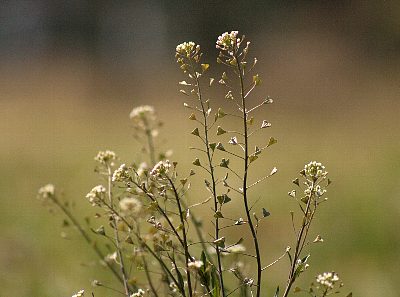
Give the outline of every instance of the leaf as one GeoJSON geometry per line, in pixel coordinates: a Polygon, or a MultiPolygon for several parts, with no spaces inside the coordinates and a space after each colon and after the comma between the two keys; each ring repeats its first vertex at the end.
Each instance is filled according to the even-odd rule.
{"type": "Polygon", "coordinates": [[[209,85],[211,87],[215,79],[214,78],[210,78],[209,85]]]}
{"type": "Polygon", "coordinates": [[[222,127],[218,126],[217,131],[217,135],[221,135],[227,133],[222,127]]]}
{"type": "Polygon", "coordinates": [[[191,133],[191,134],[196,136],[200,136],[199,131],[198,127],[197,129],[196,127],[191,133]]]}
{"type": "Polygon", "coordinates": [[[98,229],[94,230],[92,229],[93,232],[100,235],[105,236],[106,236],[105,229],[103,225],[101,225],[98,229]]]}
{"type": "Polygon", "coordinates": [[[220,107],[217,112],[218,119],[219,118],[224,118],[222,117],[226,116],[226,114],[220,107]]]}
{"type": "Polygon", "coordinates": [[[196,120],[196,117],[194,113],[192,113],[189,117],[190,120],[196,120]]]}
{"type": "Polygon", "coordinates": [[[301,292],[301,288],[297,287],[294,288],[294,293],[296,293],[301,292]]]}
{"type": "Polygon", "coordinates": [[[210,65],[208,64],[201,64],[202,71],[205,72],[207,69],[208,71],[208,69],[210,65]]]}
{"type": "Polygon", "coordinates": [[[273,99],[268,96],[265,100],[264,98],[263,104],[272,104],[273,103],[273,99]]]}
{"type": "Polygon", "coordinates": [[[271,123],[267,122],[269,121],[263,120],[261,127],[261,129],[269,127],[271,127],[271,123]]]}
{"type": "Polygon", "coordinates": [[[220,211],[216,211],[218,212],[215,212],[214,217],[217,218],[224,218],[221,212],[220,211]]]}
{"type": "Polygon", "coordinates": [[[278,286],[274,295],[274,297],[278,297],[279,295],[279,290],[280,292],[279,286],[278,286]]]}
{"type": "Polygon", "coordinates": [[[196,166],[201,166],[200,160],[197,158],[191,163],[196,166]]]}
{"type": "Polygon", "coordinates": [[[218,150],[225,151],[225,149],[222,144],[223,143],[219,142],[216,147],[218,150]]]}
{"type": "Polygon", "coordinates": [[[267,147],[268,147],[276,143],[277,143],[277,141],[274,137],[270,137],[269,141],[267,145],[267,147]]]}
{"type": "Polygon", "coordinates": [[[292,183],[293,183],[298,186],[299,186],[299,179],[297,178],[292,181],[292,183]]]}
{"type": "Polygon", "coordinates": [[[229,168],[229,164],[230,160],[228,159],[223,158],[220,163],[220,167],[229,168]]]}
{"type": "Polygon", "coordinates": [[[264,218],[270,216],[271,215],[270,212],[269,212],[264,208],[262,209],[263,215],[264,218]]]}
{"type": "Polygon", "coordinates": [[[352,297],[353,295],[351,291],[346,297],[352,297]]]}
{"type": "Polygon", "coordinates": [[[182,85],[187,86],[191,86],[191,84],[186,82],[187,81],[180,81],[179,84],[182,85]]]}
{"type": "Polygon", "coordinates": [[[217,196],[217,198],[218,202],[222,205],[223,204],[225,204],[231,201],[231,199],[228,195],[227,197],[227,194],[225,194],[217,196]]]}
{"type": "Polygon", "coordinates": [[[251,163],[258,159],[258,156],[254,154],[252,155],[250,155],[249,158],[250,163],[251,163]]]}
{"type": "Polygon", "coordinates": [[[271,171],[270,174],[270,176],[274,175],[278,170],[275,166],[271,171]]]}
{"type": "Polygon", "coordinates": [[[260,84],[261,82],[261,80],[258,74],[257,74],[253,76],[253,84],[254,82],[256,86],[260,84]]]}
{"type": "Polygon", "coordinates": [[[209,146],[213,152],[215,149],[217,144],[215,143],[210,143],[209,146]]]}
{"type": "Polygon", "coordinates": [[[228,143],[233,145],[237,145],[238,144],[237,139],[237,137],[235,136],[231,138],[228,143]]]}
{"type": "Polygon", "coordinates": [[[187,96],[189,96],[189,94],[184,90],[182,89],[178,91],[180,91],[180,92],[187,96]]]}

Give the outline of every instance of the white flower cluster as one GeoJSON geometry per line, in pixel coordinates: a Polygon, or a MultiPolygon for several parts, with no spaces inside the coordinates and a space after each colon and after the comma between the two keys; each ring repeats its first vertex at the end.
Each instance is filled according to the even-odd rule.
{"type": "Polygon", "coordinates": [[[203,261],[197,260],[195,260],[188,263],[188,268],[193,270],[197,270],[201,268],[204,264],[203,261]]]}
{"type": "Polygon", "coordinates": [[[216,43],[216,48],[224,51],[233,52],[235,48],[239,47],[241,41],[240,38],[237,38],[238,34],[238,31],[231,31],[230,33],[226,32],[219,36],[216,43]]]}
{"type": "Polygon", "coordinates": [[[328,173],[329,172],[325,171],[325,165],[324,167],[321,163],[314,161],[313,161],[304,166],[304,174],[308,177],[314,179],[312,180],[316,180],[319,178],[325,178],[328,173]]]}
{"type": "Polygon", "coordinates": [[[108,150],[104,151],[99,151],[97,155],[95,156],[94,160],[99,162],[100,164],[109,165],[113,166],[113,161],[117,159],[115,152],[108,150]]]}
{"type": "Polygon", "coordinates": [[[162,175],[164,175],[168,173],[171,166],[170,161],[168,160],[164,161],[161,161],[156,164],[152,170],[151,169],[150,175],[156,177],[162,177],[162,175]]]}
{"type": "Polygon", "coordinates": [[[80,290],[80,291],[73,295],[71,296],[74,297],[83,297],[84,295],[84,290],[80,290]]]}
{"type": "Polygon", "coordinates": [[[130,114],[130,118],[131,120],[147,118],[148,116],[153,117],[155,113],[154,107],[147,105],[142,105],[144,106],[140,106],[133,109],[130,114]]]}
{"type": "Polygon", "coordinates": [[[130,297],[139,297],[144,296],[145,292],[144,290],[140,289],[135,293],[131,294],[130,297]]]}
{"type": "Polygon", "coordinates": [[[112,181],[115,182],[123,182],[129,180],[129,172],[128,168],[125,164],[121,164],[119,168],[115,170],[112,176],[112,181]]]}
{"type": "Polygon", "coordinates": [[[322,197],[327,191],[327,190],[323,188],[319,185],[317,185],[313,190],[311,185],[310,187],[309,187],[304,190],[304,194],[309,197],[310,196],[312,191],[314,192],[317,197],[322,197]]]}
{"type": "Polygon", "coordinates": [[[129,116],[135,128],[143,129],[143,130],[147,129],[151,129],[150,128],[152,124],[156,119],[154,107],[147,105],[142,105],[144,106],[139,106],[133,109],[130,114],[129,116]]]}
{"type": "Polygon", "coordinates": [[[100,185],[96,186],[86,195],[86,197],[93,206],[98,205],[101,200],[103,200],[104,196],[106,192],[106,188],[104,186],[100,185]]]}
{"type": "Polygon", "coordinates": [[[52,184],[47,184],[39,189],[38,193],[39,197],[43,199],[47,199],[53,197],[54,197],[55,193],[55,186],[52,184]]]}
{"type": "Polygon", "coordinates": [[[200,47],[193,42],[191,41],[189,42],[184,42],[180,44],[176,47],[176,53],[189,58],[195,50],[199,48],[200,47]]]}
{"type": "Polygon", "coordinates": [[[119,203],[119,204],[121,211],[127,214],[133,214],[133,215],[137,214],[141,211],[142,207],[142,204],[138,199],[130,197],[124,197],[119,203]]]}
{"type": "Polygon", "coordinates": [[[334,272],[324,272],[324,273],[317,276],[316,279],[317,283],[318,283],[329,289],[333,289],[334,286],[337,281],[338,283],[339,279],[338,274],[334,272]]]}

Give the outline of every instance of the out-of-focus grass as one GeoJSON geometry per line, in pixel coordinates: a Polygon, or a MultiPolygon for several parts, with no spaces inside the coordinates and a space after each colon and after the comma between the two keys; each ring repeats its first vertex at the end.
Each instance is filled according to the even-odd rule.
{"type": "MultiPolygon", "coordinates": [[[[155,105],[165,125],[160,135],[175,152],[181,171],[189,170],[194,154],[186,148],[196,140],[189,136],[191,125],[186,119],[188,114],[181,105],[182,101],[173,86],[175,79],[155,78],[154,88],[140,89],[141,94],[146,94],[146,100],[137,100],[133,92],[131,101],[109,100],[97,93],[85,81],[86,73],[70,71],[66,76],[59,75],[54,78],[40,74],[21,86],[7,82],[1,103],[0,122],[2,137],[0,148],[1,179],[0,222],[1,231],[0,248],[0,267],[1,294],[5,296],[67,296],[81,288],[89,288],[90,279],[99,278],[99,269],[92,266],[95,257],[74,232],[69,231],[70,240],[60,239],[61,219],[58,213],[51,215],[34,199],[37,188],[50,181],[63,189],[67,198],[75,201],[77,214],[90,210],[83,196],[99,181],[93,172],[93,157],[99,149],[114,149],[123,160],[134,160],[140,156],[139,147],[130,136],[128,115],[131,108],[142,103],[155,105]]],[[[346,284],[346,289],[352,289],[356,296],[396,296],[396,270],[400,264],[398,222],[400,207],[399,201],[400,151],[398,144],[400,137],[398,113],[399,103],[394,100],[396,93],[395,78],[380,81],[367,76],[345,86],[337,101],[323,99],[324,85],[317,85],[315,91],[303,90],[295,96],[295,88],[273,87],[266,93],[280,95],[271,109],[259,114],[259,120],[265,118],[274,123],[262,142],[273,136],[280,140],[258,162],[260,174],[266,173],[275,165],[280,172],[254,192],[255,197],[261,196],[260,206],[266,207],[273,214],[262,225],[262,246],[265,263],[272,262],[292,240],[289,211],[297,205],[285,194],[292,189],[291,181],[306,162],[315,159],[325,164],[334,182],[329,189],[329,202],[322,206],[313,233],[323,235],[325,244],[313,247],[310,271],[302,278],[305,285],[319,272],[333,269],[338,272],[346,284]]],[[[265,279],[271,291],[277,284],[284,285],[287,264],[284,260],[267,272],[265,279]]],[[[203,191],[201,181],[194,184],[193,191],[203,191]]],[[[97,290],[96,296],[107,296],[106,292],[97,290]]],[[[204,216],[210,214],[203,208],[204,216]]]]}

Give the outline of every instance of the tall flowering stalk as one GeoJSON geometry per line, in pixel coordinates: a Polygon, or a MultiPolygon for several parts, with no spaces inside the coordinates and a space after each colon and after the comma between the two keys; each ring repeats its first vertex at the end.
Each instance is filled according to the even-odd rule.
{"type": "MultiPolygon", "coordinates": [[[[50,184],[40,188],[38,195],[42,201],[61,210],[65,216],[64,227],[72,225],[96,253],[101,262],[116,278],[117,284],[94,280],[91,285],[104,288],[127,297],[159,297],[163,296],[180,297],[226,297],[230,296],[251,297],[265,296],[263,272],[287,256],[290,264],[287,281],[283,292],[277,287],[274,297],[287,297],[293,292],[307,292],[310,296],[323,297],[338,293],[343,285],[334,271],[319,274],[307,290],[293,286],[309,265],[309,254],[306,250],[310,244],[324,242],[320,234],[310,241],[311,226],[320,204],[326,201],[326,188],[330,183],[324,165],[314,161],[307,164],[293,183],[301,189],[289,191],[289,196],[296,200],[300,214],[300,225],[296,227],[295,213],[291,212],[293,230],[295,234],[294,246],[286,248],[282,255],[268,265],[263,265],[258,235],[259,228],[262,220],[270,216],[270,212],[264,208],[256,206],[251,190],[276,173],[277,169],[273,167],[263,176],[251,182],[248,173],[264,151],[278,141],[272,137],[263,145],[256,145],[253,151],[251,145],[255,134],[271,126],[267,120],[257,121],[254,116],[255,111],[273,102],[272,98],[266,97],[250,108],[249,95],[262,83],[258,74],[250,75],[257,62],[256,58],[248,62],[249,44],[237,31],[221,34],[216,43],[219,54],[217,62],[229,68],[229,73],[224,72],[218,82],[227,89],[225,97],[231,104],[232,112],[226,112],[221,108],[212,108],[210,99],[205,99],[204,85],[212,86],[215,79],[210,77],[205,81],[210,65],[202,62],[202,53],[199,45],[192,42],[185,42],[177,46],[175,56],[187,79],[180,82],[182,93],[195,99],[183,105],[191,110],[189,119],[198,124],[190,133],[200,140],[202,146],[190,148],[202,154],[191,163],[205,172],[206,178],[204,183],[211,196],[190,206],[186,198],[191,189],[191,180],[196,174],[194,169],[182,176],[178,171],[178,163],[167,159],[171,157],[170,151],[161,152],[157,139],[158,129],[161,125],[152,106],[147,105],[134,108],[130,114],[135,138],[141,142],[144,162],[132,163],[122,163],[112,150],[100,151],[95,158],[97,164],[96,171],[101,178],[101,183],[93,187],[85,197],[94,208],[94,220],[87,217],[84,225],[77,219],[70,203],[62,200],[54,186],[50,184]],[[210,204],[212,211],[210,218],[214,228],[212,234],[207,233],[194,213],[195,206],[210,204]],[[226,229],[244,227],[251,236],[251,252],[246,251],[246,243],[243,238],[233,240],[224,234],[226,229]],[[235,196],[241,198],[243,217],[231,217],[228,204],[235,196]],[[237,131],[226,129],[226,119],[239,120],[241,128],[237,131]],[[246,269],[244,258],[255,262],[255,269],[246,269]],[[194,240],[189,230],[193,227],[198,235],[194,240]],[[227,142],[221,135],[230,136],[227,142]]],[[[85,291],[81,290],[72,297],[84,296],[85,291]]]]}
{"type": "MultiPolygon", "coordinates": [[[[201,107],[192,107],[186,103],[185,106],[192,109],[195,112],[200,112],[201,116],[201,121],[197,120],[196,114],[192,113],[189,118],[190,119],[199,122],[203,129],[202,134],[197,127],[190,133],[200,138],[204,145],[204,149],[198,149],[202,152],[206,154],[207,164],[204,168],[200,161],[197,157],[193,163],[193,164],[202,168],[208,173],[211,179],[211,182],[206,181],[206,187],[211,193],[213,200],[213,205],[214,213],[217,213],[218,209],[218,196],[216,186],[215,166],[213,162],[214,153],[216,145],[210,141],[210,131],[218,118],[218,114],[214,119],[214,123],[210,124],[210,114],[211,116],[210,100],[204,101],[200,83],[200,79],[209,68],[209,64],[205,64],[201,63],[202,54],[200,50],[200,46],[195,44],[194,42],[186,42],[177,46],[176,51],[176,59],[184,73],[188,75],[190,82],[182,81],[181,80],[180,85],[192,88],[190,93],[194,95],[201,107]]],[[[218,271],[220,286],[214,290],[221,290],[223,297],[225,297],[226,293],[224,287],[224,281],[221,257],[221,251],[216,245],[216,250],[218,271]]],[[[220,238],[219,234],[220,230],[219,223],[219,217],[215,215],[214,241],[220,238]]],[[[180,91],[185,94],[189,94],[183,89],[180,91]]]]}

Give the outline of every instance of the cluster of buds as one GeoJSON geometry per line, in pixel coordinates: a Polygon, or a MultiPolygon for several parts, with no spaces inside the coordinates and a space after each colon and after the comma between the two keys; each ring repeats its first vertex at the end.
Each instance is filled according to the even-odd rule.
{"type": "Polygon", "coordinates": [[[103,201],[105,196],[106,190],[106,189],[104,186],[100,185],[96,186],[86,195],[86,197],[92,205],[93,206],[100,205],[101,201],[103,201]]]}
{"type": "Polygon", "coordinates": [[[245,36],[239,37],[239,31],[231,31],[230,33],[226,32],[219,36],[216,42],[216,48],[220,50],[219,57],[218,55],[217,62],[219,63],[223,63],[230,66],[235,66],[239,57],[241,57],[241,66],[246,66],[244,60],[248,52],[250,42],[247,42],[245,47],[241,51],[240,48],[244,40],[245,36]]]}
{"type": "MultiPolygon", "coordinates": [[[[196,64],[199,63],[201,58],[202,54],[200,51],[200,45],[196,45],[194,42],[190,41],[191,42],[184,42],[180,44],[176,47],[176,52],[175,56],[177,59],[177,63],[180,64],[180,67],[183,71],[185,74],[192,66],[190,61],[194,61],[196,64]]],[[[192,71],[194,70],[193,68],[192,71]]]]}
{"type": "Polygon", "coordinates": [[[121,164],[119,168],[115,170],[112,176],[112,181],[115,182],[125,182],[129,181],[130,178],[129,171],[128,167],[124,164],[121,164]]]}
{"type": "Polygon", "coordinates": [[[149,129],[151,124],[156,120],[155,110],[152,106],[144,105],[145,106],[140,106],[133,109],[130,114],[129,117],[135,128],[145,130],[149,129]]]}
{"type": "Polygon", "coordinates": [[[166,175],[167,175],[171,167],[170,161],[168,160],[164,160],[166,161],[161,161],[157,163],[151,171],[150,174],[151,176],[161,178],[166,175]]]}
{"type": "Polygon", "coordinates": [[[318,180],[320,178],[325,178],[328,173],[325,169],[325,165],[324,167],[321,163],[314,161],[311,162],[305,165],[304,169],[302,172],[305,176],[305,177],[310,179],[314,181],[318,180]]]}
{"type": "Polygon", "coordinates": [[[114,162],[117,158],[115,152],[108,150],[104,151],[99,151],[97,155],[95,156],[94,160],[98,162],[103,165],[109,166],[113,166],[114,164],[114,162]]]}
{"type": "Polygon", "coordinates": [[[338,274],[334,272],[324,272],[324,273],[317,276],[316,278],[316,282],[323,286],[324,288],[329,290],[333,289],[335,285],[339,280],[338,274]]]}
{"type": "Polygon", "coordinates": [[[48,200],[49,199],[53,199],[55,196],[55,186],[52,184],[47,184],[39,189],[38,194],[38,198],[44,201],[48,200]]]}

